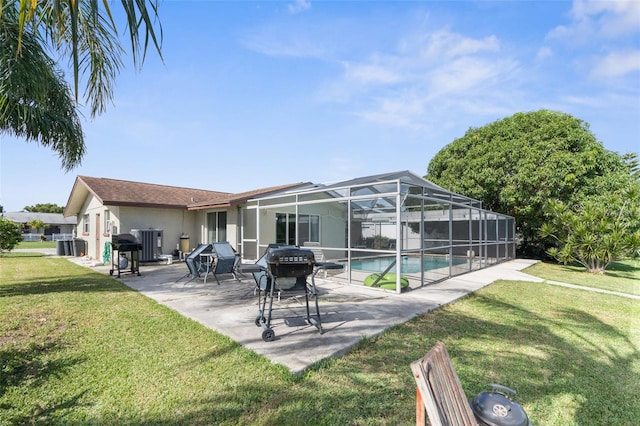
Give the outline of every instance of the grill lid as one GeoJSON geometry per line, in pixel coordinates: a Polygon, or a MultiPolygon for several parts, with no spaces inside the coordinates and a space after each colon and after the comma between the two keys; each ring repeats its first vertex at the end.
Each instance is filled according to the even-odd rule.
{"type": "Polygon", "coordinates": [[[491,384],[492,391],[487,392],[483,392],[474,397],[470,403],[473,412],[477,419],[482,422],[481,424],[492,426],[530,426],[531,424],[526,413],[518,403],[514,401],[509,395],[515,396],[516,392],[509,388],[499,385],[491,384]]]}
{"type": "Polygon", "coordinates": [[[313,272],[313,268],[315,264],[315,260],[313,252],[308,249],[304,249],[293,246],[286,246],[284,247],[271,249],[267,254],[266,259],[267,265],[271,273],[277,277],[301,277],[309,275],[313,272]]]}
{"type": "Polygon", "coordinates": [[[142,244],[138,240],[133,234],[124,233],[122,234],[116,234],[112,235],[112,240],[111,242],[114,249],[119,249],[138,250],[142,248],[142,244]]]}

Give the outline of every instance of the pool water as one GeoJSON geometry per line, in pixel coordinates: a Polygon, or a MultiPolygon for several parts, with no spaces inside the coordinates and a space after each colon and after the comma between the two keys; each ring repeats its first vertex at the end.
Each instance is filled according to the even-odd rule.
{"type": "MultiPolygon", "coordinates": [[[[449,267],[449,260],[444,257],[423,257],[421,266],[421,257],[410,257],[404,256],[402,259],[402,273],[420,273],[421,269],[429,270],[449,267]]],[[[395,257],[378,257],[374,258],[351,260],[351,270],[357,270],[375,272],[383,272],[395,259],[395,257]]],[[[453,258],[453,265],[464,264],[466,260],[453,258]]],[[[396,264],[388,272],[396,272],[396,264]]]]}

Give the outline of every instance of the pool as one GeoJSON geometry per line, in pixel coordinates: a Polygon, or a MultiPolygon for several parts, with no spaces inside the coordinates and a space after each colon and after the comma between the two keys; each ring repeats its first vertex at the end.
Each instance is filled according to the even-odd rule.
{"type": "MultiPolygon", "coordinates": [[[[449,260],[444,257],[429,257],[425,256],[422,260],[422,265],[420,257],[414,257],[402,256],[402,273],[420,273],[421,269],[429,270],[449,267],[449,260]]],[[[395,257],[374,257],[376,258],[357,259],[351,260],[351,269],[370,272],[383,272],[395,259],[395,257]]],[[[454,258],[452,263],[455,265],[463,264],[468,261],[464,259],[454,258]]],[[[394,265],[389,272],[396,272],[396,266],[394,265]]]]}

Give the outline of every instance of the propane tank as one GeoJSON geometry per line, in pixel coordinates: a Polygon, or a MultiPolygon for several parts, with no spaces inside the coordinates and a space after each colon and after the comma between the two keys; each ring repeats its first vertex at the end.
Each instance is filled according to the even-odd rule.
{"type": "Polygon", "coordinates": [[[120,256],[118,264],[119,265],[119,269],[126,269],[128,266],[128,259],[125,254],[126,253],[121,253],[120,256]]]}

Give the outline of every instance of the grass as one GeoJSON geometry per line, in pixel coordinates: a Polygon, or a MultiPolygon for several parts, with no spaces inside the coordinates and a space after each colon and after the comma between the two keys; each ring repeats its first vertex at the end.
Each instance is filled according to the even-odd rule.
{"type": "Polygon", "coordinates": [[[51,248],[56,248],[56,241],[22,241],[14,248],[19,249],[30,249],[51,248]]]}
{"type": "Polygon", "coordinates": [[[7,252],[0,252],[0,259],[4,258],[27,257],[43,257],[43,254],[38,252],[27,252],[15,251],[21,249],[35,249],[52,248],[56,248],[56,241],[32,241],[28,242],[22,241],[14,248],[14,251],[7,252]]]}
{"type": "MultiPolygon", "coordinates": [[[[496,382],[519,390],[517,398],[536,425],[635,425],[640,414],[637,396],[640,392],[640,306],[637,300],[534,283],[501,281],[457,302],[392,329],[376,339],[363,339],[358,348],[342,358],[322,362],[299,378],[228,339],[125,287],[118,281],[60,258],[0,258],[0,424],[98,424],[341,425],[395,425],[415,423],[415,383],[408,364],[424,356],[437,340],[445,343],[468,397],[486,389],[488,383],[496,382]]],[[[567,280],[579,272],[567,271],[567,280]]],[[[590,275],[580,280],[591,281],[590,275]]]]}
{"type": "Polygon", "coordinates": [[[540,262],[526,269],[524,272],[549,280],[556,281],[613,291],[636,295],[640,296],[640,259],[630,259],[611,263],[603,275],[586,273],[581,265],[564,265],[540,262]]]}

